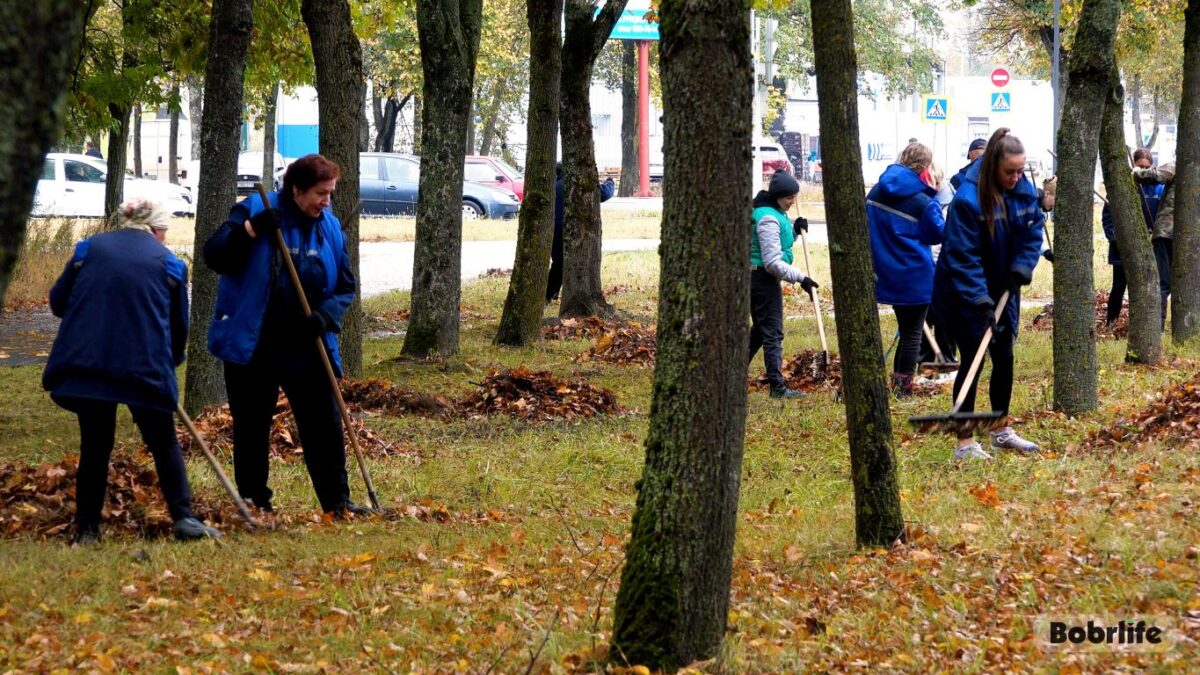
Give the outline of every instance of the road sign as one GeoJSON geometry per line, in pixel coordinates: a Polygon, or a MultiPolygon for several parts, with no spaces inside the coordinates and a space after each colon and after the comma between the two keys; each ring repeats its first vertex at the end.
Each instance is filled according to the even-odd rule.
{"type": "Polygon", "coordinates": [[[993,92],[990,97],[991,99],[991,111],[994,113],[1004,113],[1011,112],[1011,96],[1010,92],[993,92]]]}
{"type": "Polygon", "coordinates": [[[992,83],[997,87],[1002,87],[1007,86],[1010,80],[1010,73],[1004,67],[998,67],[992,71],[990,78],[992,83]]]}
{"type": "Polygon", "coordinates": [[[658,21],[652,22],[646,20],[645,16],[650,8],[631,8],[627,6],[614,26],[610,38],[618,40],[660,40],[658,21]]]}
{"type": "Polygon", "coordinates": [[[948,97],[942,97],[928,96],[924,98],[923,115],[923,121],[928,122],[946,122],[948,114],[948,97]]]}

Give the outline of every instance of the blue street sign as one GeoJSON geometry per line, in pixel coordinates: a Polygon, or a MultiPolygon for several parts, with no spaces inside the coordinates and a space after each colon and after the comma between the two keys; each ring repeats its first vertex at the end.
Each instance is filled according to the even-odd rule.
{"type": "Polygon", "coordinates": [[[926,97],[923,109],[923,120],[927,122],[946,122],[948,114],[948,97],[926,97]]]}
{"type": "Polygon", "coordinates": [[[995,113],[1004,113],[1011,112],[1011,96],[1010,92],[993,92],[991,95],[991,111],[995,113]]]}
{"type": "Polygon", "coordinates": [[[650,40],[655,41],[659,40],[659,23],[645,20],[645,15],[650,10],[646,8],[631,8],[627,7],[618,19],[610,36],[611,39],[624,40],[650,40]]]}

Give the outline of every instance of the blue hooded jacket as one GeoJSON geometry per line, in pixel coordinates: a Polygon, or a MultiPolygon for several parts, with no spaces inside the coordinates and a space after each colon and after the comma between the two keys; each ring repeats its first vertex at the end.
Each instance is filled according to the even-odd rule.
{"type": "MultiPolygon", "coordinates": [[[[285,269],[275,264],[278,249],[275,238],[250,238],[242,224],[264,209],[260,195],[252,194],[232,208],[229,220],[205,243],[204,252],[206,264],[220,275],[214,314],[208,333],[208,348],[217,358],[244,366],[251,361],[263,330],[264,318],[274,292],[285,298],[295,297],[292,283],[285,269]]],[[[337,375],[342,373],[337,335],[343,318],[356,293],[356,286],[339,221],[327,207],[315,220],[308,219],[288,201],[281,209],[282,218],[281,229],[306,291],[313,312],[322,312],[330,329],[323,337],[337,375]]],[[[271,207],[280,208],[279,193],[268,193],[271,207]]],[[[294,302],[298,319],[302,318],[297,298],[294,302]]]]}
{"type": "Polygon", "coordinates": [[[985,329],[979,306],[989,299],[995,304],[1006,289],[1012,291],[998,328],[1007,327],[1016,336],[1020,311],[1020,290],[1014,279],[1030,280],[1039,260],[1043,239],[1044,214],[1039,207],[1036,189],[1023,174],[1014,189],[1002,192],[1002,204],[997,205],[994,220],[994,234],[989,236],[987,223],[980,210],[978,188],[983,163],[976,161],[969,167],[961,187],[951,203],[946,225],[946,234],[934,277],[934,310],[948,321],[961,321],[963,326],[973,326],[980,337],[985,329]]]}
{"type": "MultiPolygon", "coordinates": [[[[1142,196],[1142,212],[1147,221],[1148,233],[1152,236],[1154,223],[1165,185],[1152,183],[1137,185],[1142,196]]],[[[1112,218],[1110,206],[1106,204],[1102,210],[1102,228],[1109,243],[1108,256],[1108,264],[1115,266],[1123,265],[1116,242],[1115,224],[1112,218]]]]}
{"type": "Polygon", "coordinates": [[[940,203],[934,198],[936,190],[924,183],[912,169],[898,163],[887,168],[867,197],[867,213],[876,281],[876,300],[883,304],[905,306],[929,304],[932,296],[934,265],[930,247],[943,242],[945,223],[940,203]]]}
{"type": "Polygon", "coordinates": [[[186,265],[149,233],[132,228],[99,234],[77,244],[70,261],[50,293],[50,308],[62,320],[43,375],[43,385],[58,402],[71,398],[93,399],[174,412],[178,396],[175,368],[184,361],[189,315],[186,265]]]}

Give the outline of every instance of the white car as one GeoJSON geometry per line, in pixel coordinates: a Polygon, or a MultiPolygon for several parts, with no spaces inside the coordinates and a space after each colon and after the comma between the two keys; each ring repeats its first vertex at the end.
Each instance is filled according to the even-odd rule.
{"type": "MultiPolygon", "coordinates": [[[[240,196],[252,193],[256,183],[262,182],[262,171],[264,163],[263,151],[249,151],[240,153],[237,168],[237,187],[236,192],[240,196]]],[[[277,151],[274,155],[274,170],[271,184],[267,184],[267,190],[278,190],[282,184],[285,171],[290,162],[284,159],[277,151]]]]}
{"type": "MultiPolygon", "coordinates": [[[[42,175],[38,182],[32,214],[33,216],[103,217],[104,207],[107,167],[105,160],[81,154],[49,153],[45,159],[42,175]]],[[[195,215],[195,205],[191,192],[186,188],[163,181],[140,179],[127,174],[124,179],[124,200],[139,197],[152,199],[168,209],[173,215],[195,215]]]]}

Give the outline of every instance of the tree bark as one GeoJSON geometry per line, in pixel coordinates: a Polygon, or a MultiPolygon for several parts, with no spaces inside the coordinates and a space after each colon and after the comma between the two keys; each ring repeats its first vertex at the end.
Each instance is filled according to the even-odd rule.
{"type": "Polygon", "coordinates": [[[565,0],[565,34],[562,57],[560,124],[562,138],[564,195],[563,282],[559,315],[563,317],[603,316],[612,314],[612,307],[606,302],[601,284],[602,229],[590,103],[590,86],[595,62],[628,0],[611,0],[597,16],[591,0],[565,0]]]}
{"type": "Polygon", "coordinates": [[[622,43],[622,116],[621,139],[622,156],[620,180],[618,191],[619,197],[632,197],[637,193],[640,186],[639,142],[638,113],[638,70],[635,41],[625,40],[622,43]]]}
{"type": "MultiPolygon", "coordinates": [[[[358,107],[359,113],[358,136],[358,152],[365,152],[369,151],[371,146],[370,137],[370,125],[368,115],[368,110],[370,101],[366,94],[365,75],[361,80],[360,90],[362,91],[358,107]]],[[[361,44],[359,50],[359,60],[361,63],[361,44]]],[[[351,31],[353,35],[353,29],[351,26],[351,31]]]]}
{"type": "Polygon", "coordinates": [[[191,75],[185,81],[188,90],[189,124],[191,144],[190,149],[190,160],[196,160],[201,157],[201,145],[203,109],[203,78],[199,75],[191,75]]]}
{"type": "MultiPolygon", "coordinates": [[[[301,12],[312,42],[319,103],[319,146],[321,154],[339,165],[341,171],[333,204],[334,215],[340,220],[353,272],[357,280],[359,273],[359,222],[360,204],[359,155],[362,129],[365,122],[365,85],[360,42],[354,32],[348,0],[303,0],[301,12]]],[[[341,356],[345,373],[350,377],[362,377],[363,320],[360,297],[358,293],[343,319],[340,335],[341,356]]]]}
{"type": "Polygon", "coordinates": [[[104,217],[108,227],[115,227],[115,216],[123,199],[124,180],[128,161],[128,151],[130,128],[131,106],[115,103],[109,103],[108,108],[112,121],[107,147],[107,177],[105,191],[104,217]]]}
{"type": "Polygon", "coordinates": [[[134,175],[138,178],[144,178],[143,168],[142,121],[143,109],[141,103],[134,105],[132,109],[132,146],[134,169],[134,175]]]}
{"type": "Polygon", "coordinates": [[[414,108],[413,119],[413,130],[412,153],[418,157],[422,155],[421,131],[423,124],[423,115],[424,103],[421,95],[414,95],[413,104],[414,108]]]}
{"type": "Polygon", "coordinates": [[[1054,407],[1069,415],[1077,415],[1094,410],[1098,405],[1098,362],[1096,350],[1093,265],[1093,244],[1094,214],[1092,193],[1104,103],[1109,93],[1120,0],[1085,0],[1071,53],[1070,80],[1057,142],[1059,186],[1056,205],[1054,242],[1055,264],[1053,279],[1055,310],[1053,330],[1054,407]]]}
{"type": "Polygon", "coordinates": [[[264,103],[264,117],[263,164],[261,178],[264,185],[269,187],[273,186],[275,170],[274,156],[276,149],[276,124],[277,102],[279,91],[277,84],[265,98],[264,103]]]}
{"type": "Polygon", "coordinates": [[[1156,263],[1141,202],[1142,198],[1130,175],[1129,155],[1124,136],[1123,115],[1124,91],[1120,81],[1118,69],[1114,68],[1110,82],[1110,92],[1105,103],[1100,141],[1100,153],[1107,195],[1116,231],[1116,241],[1128,282],[1129,300],[1129,333],[1125,360],[1132,363],[1157,364],[1161,356],[1160,299],[1156,263]]]}
{"type": "MultiPolygon", "coordinates": [[[[200,170],[193,251],[201,252],[206,241],[224,221],[236,197],[236,177],[243,103],[244,77],[252,25],[252,0],[214,0],[210,25],[209,51],[204,80],[208,85],[200,131],[200,170]]],[[[215,307],[217,275],[203,264],[194,264],[192,270],[191,333],[188,346],[186,382],[186,408],[190,415],[197,415],[203,407],[221,401],[225,396],[222,364],[207,350],[207,334],[215,307]]]]}
{"type": "Polygon", "coordinates": [[[173,184],[179,184],[179,169],[178,165],[179,151],[180,96],[180,87],[177,80],[172,84],[171,101],[169,111],[168,167],[169,182],[173,184]]]}
{"type": "Polygon", "coordinates": [[[479,155],[490,156],[492,151],[492,147],[495,142],[498,121],[503,100],[509,85],[509,77],[501,75],[493,88],[492,96],[487,115],[480,144],[479,155]]]}
{"type": "Polygon", "coordinates": [[[468,122],[466,130],[465,155],[475,155],[475,146],[476,126],[474,105],[472,104],[468,117],[468,122]]]}
{"type": "Polygon", "coordinates": [[[855,504],[855,535],[859,546],[887,546],[903,534],[903,523],[889,409],[889,393],[882,368],[883,352],[875,294],[873,264],[868,229],[859,140],[857,97],[857,68],[851,0],[812,1],[813,35],[822,37],[814,40],[814,58],[817,80],[824,175],[823,188],[827,209],[838,347],[840,351],[855,504]]]}
{"type": "Polygon", "coordinates": [[[555,201],[555,166],[557,151],[559,88],[561,69],[561,46],[558,32],[563,13],[563,0],[535,0],[527,3],[527,20],[530,33],[530,90],[529,94],[524,198],[519,214],[517,249],[513,270],[495,342],[503,345],[522,346],[541,337],[540,328],[548,279],[547,273],[553,240],[555,201]]]}
{"type": "Polygon", "coordinates": [[[1190,342],[1200,337],[1200,198],[1200,85],[1200,0],[1189,0],[1185,14],[1184,60],[1182,95],[1179,118],[1176,164],[1174,246],[1171,291],[1172,337],[1175,342],[1190,342]]]}
{"type": "Polygon", "coordinates": [[[1152,114],[1153,124],[1150,138],[1144,146],[1148,149],[1152,149],[1155,145],[1159,135],[1160,127],[1161,108],[1160,103],[1160,90],[1156,84],[1151,98],[1153,107],[1152,114]]]}
{"type": "Polygon", "coordinates": [[[23,244],[27,219],[31,210],[46,153],[60,136],[66,108],[66,93],[72,66],[83,35],[87,8],[77,0],[32,0],[28,2],[0,3],[0,63],[7,64],[0,69],[0,138],[5,139],[0,145],[0,308],[4,303],[8,282],[23,244]]]}
{"type": "MultiPolygon", "coordinates": [[[[1134,128],[1135,138],[1135,147],[1140,148],[1145,146],[1143,134],[1141,115],[1142,102],[1141,79],[1139,74],[1135,74],[1132,79],[1130,95],[1131,110],[1134,128]]],[[[1111,105],[1112,99],[1110,94],[1109,104],[1111,105]]]]}
{"type": "Polygon", "coordinates": [[[402,353],[420,357],[455,354],[459,347],[459,309],[461,290],[462,193],[467,129],[472,123],[471,104],[482,17],[482,0],[417,0],[418,29],[424,79],[422,100],[421,148],[422,166],[420,171],[410,321],[402,353]]]}
{"type": "Polygon", "coordinates": [[[749,16],[739,0],[663,0],[660,11],[662,43],[661,75],[665,117],[665,179],[658,316],[658,346],[644,468],[614,614],[611,660],[668,671],[718,654],[726,630],[744,440],[749,252],[752,64],[749,49],[749,16]],[[721,105],[693,105],[698,101],[721,101],[721,105]],[[728,173],[711,171],[715,165],[732,169],[728,173]]]}

